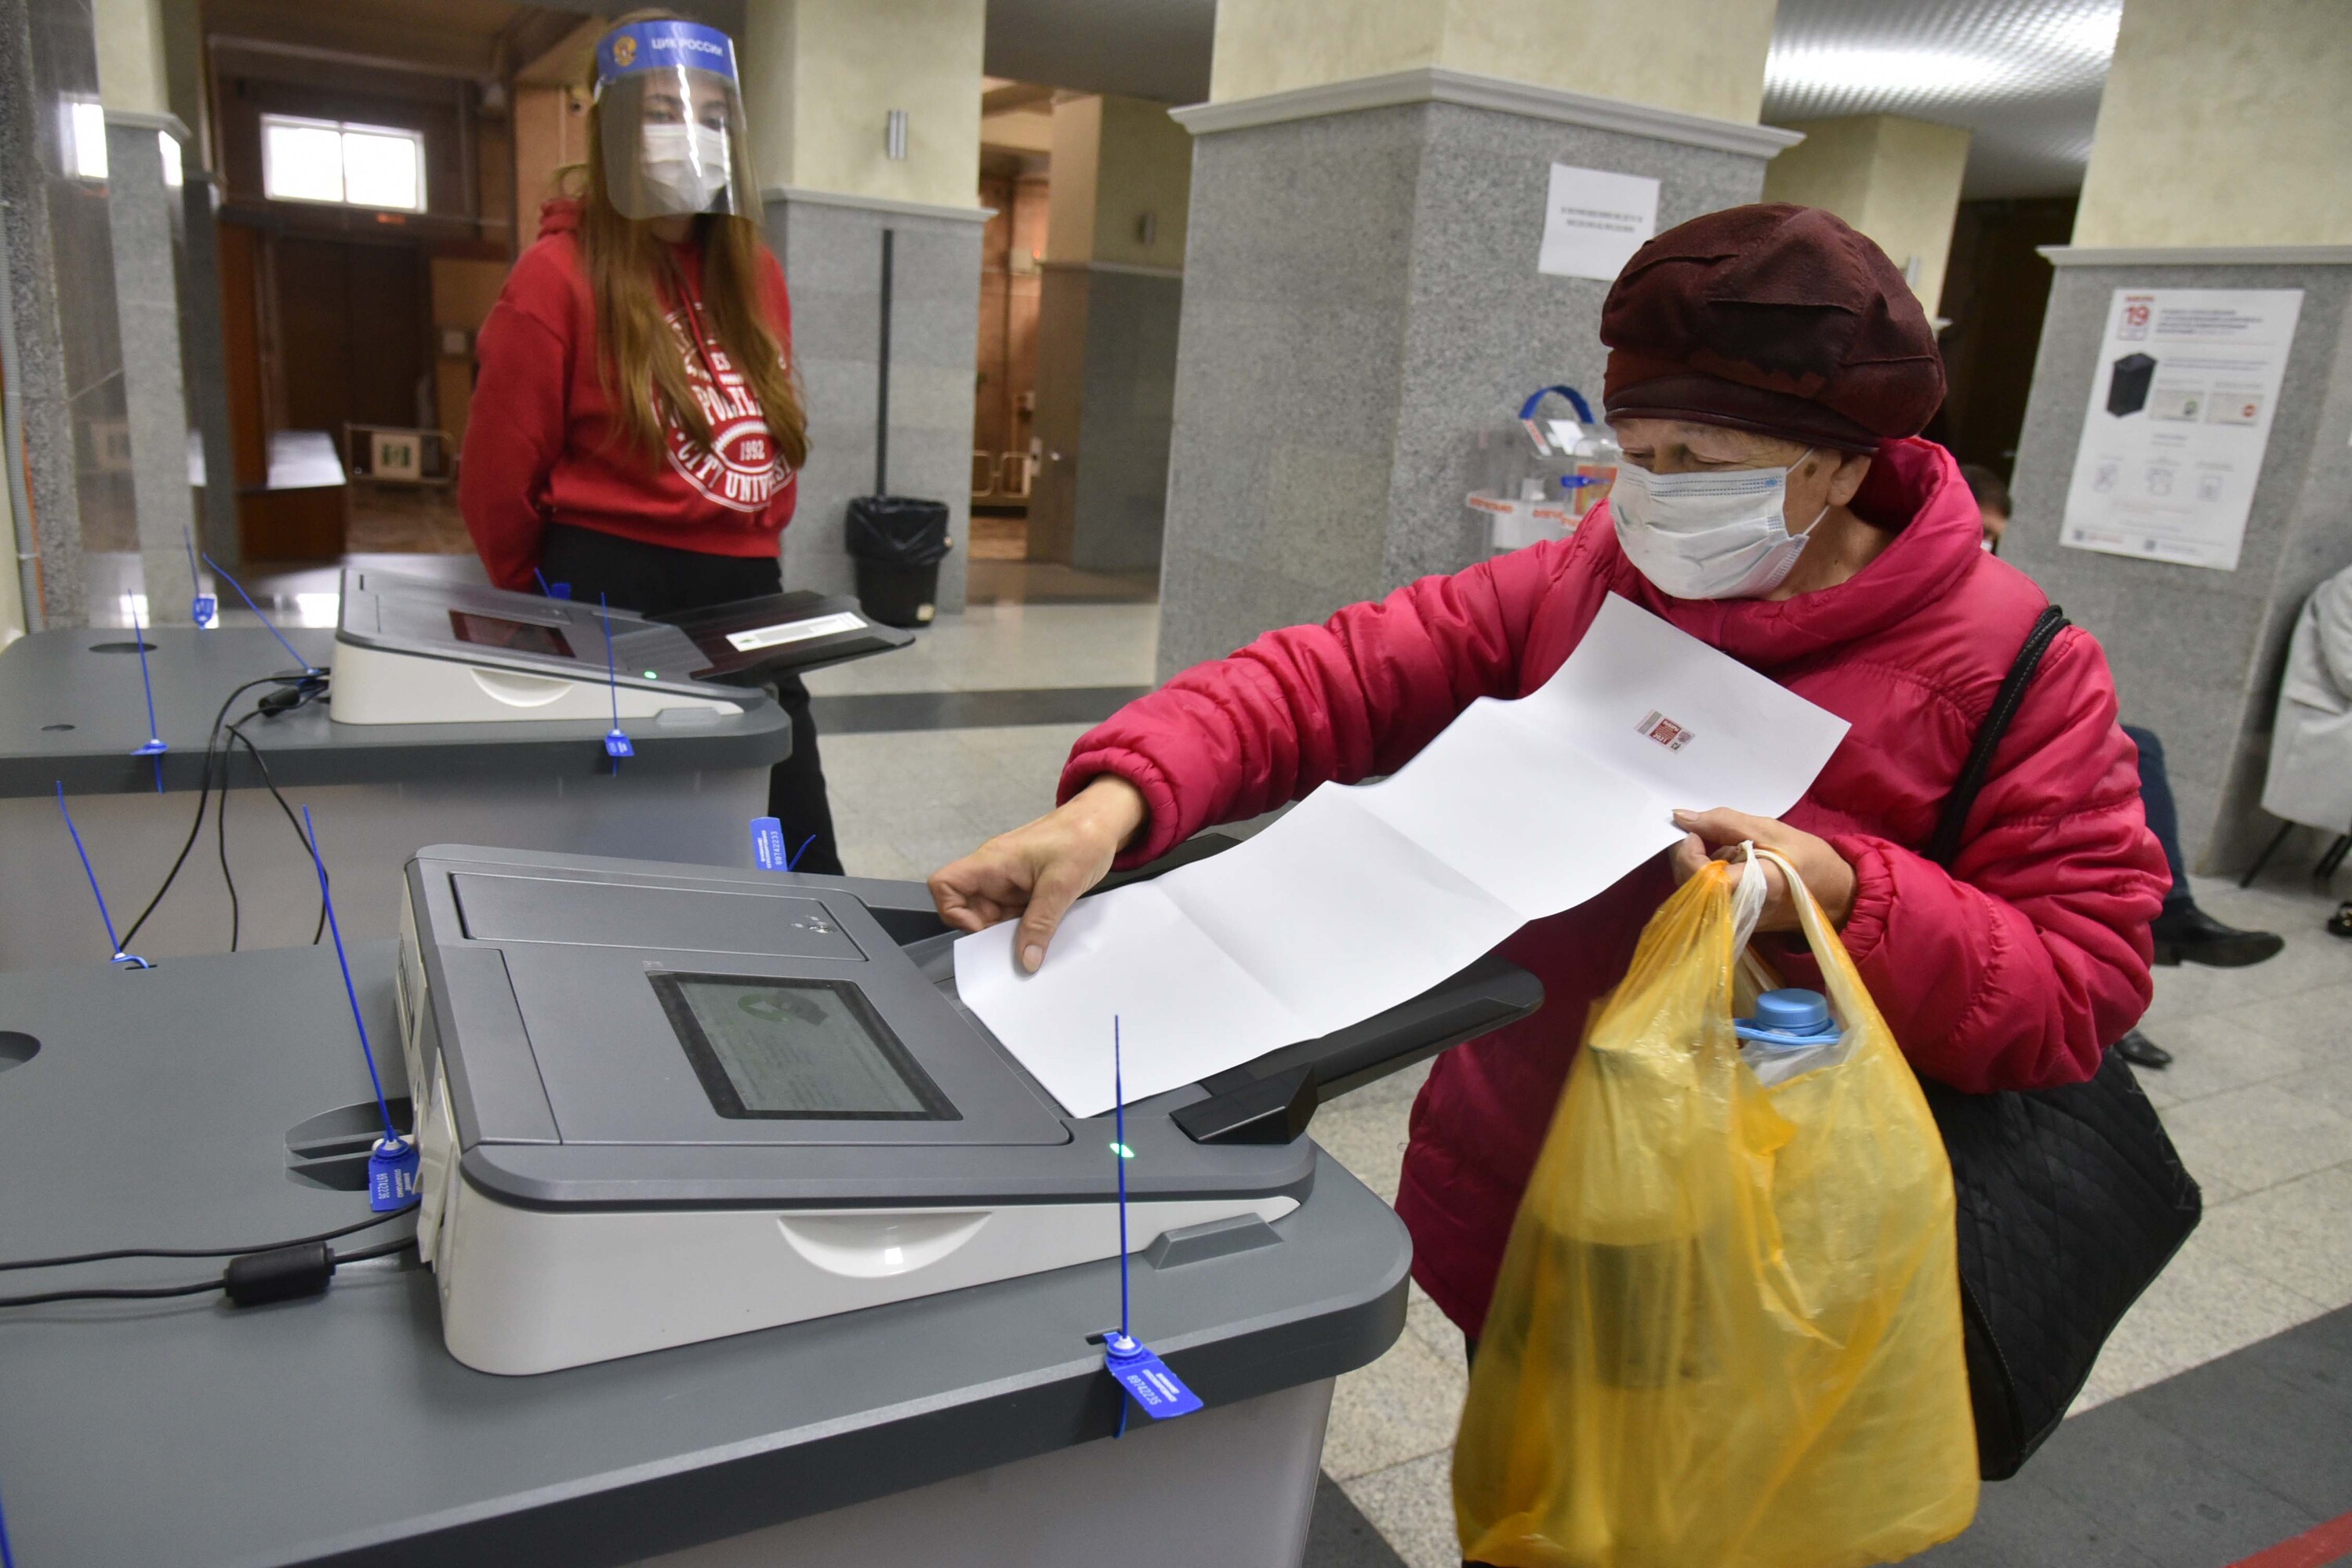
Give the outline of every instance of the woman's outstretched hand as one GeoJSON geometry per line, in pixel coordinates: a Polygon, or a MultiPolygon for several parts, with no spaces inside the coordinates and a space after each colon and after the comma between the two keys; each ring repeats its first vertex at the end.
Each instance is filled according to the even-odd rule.
{"type": "MultiPolygon", "coordinates": [[[[1688,835],[1670,853],[1677,885],[1686,880],[1711,858],[1737,860],[1740,843],[1748,841],[1787,858],[1836,929],[1843,930],[1853,912],[1856,890],[1855,872],[1828,841],[1778,821],[1720,808],[1705,812],[1675,811],[1672,820],[1688,835]]],[[[1767,881],[1767,902],[1758,928],[1764,931],[1794,931],[1801,923],[1785,876],[1773,861],[1761,862],[1767,881]]]]}
{"type": "Polygon", "coordinates": [[[1071,905],[1106,875],[1118,851],[1143,824],[1149,811],[1140,791],[1122,778],[1105,773],[1049,815],[984,842],[976,851],[934,872],[927,883],[941,919],[960,931],[975,931],[1019,915],[1015,946],[1023,968],[1034,973],[1041,964],[1058,924],[1071,905]]]}

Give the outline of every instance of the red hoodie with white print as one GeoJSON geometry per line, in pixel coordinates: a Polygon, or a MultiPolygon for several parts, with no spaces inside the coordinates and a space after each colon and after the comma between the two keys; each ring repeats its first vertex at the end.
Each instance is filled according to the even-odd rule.
{"type": "MultiPolygon", "coordinates": [[[[650,458],[618,426],[602,384],[594,305],[578,237],[579,202],[557,199],[543,206],[539,239],[519,258],[478,338],[479,372],[464,442],[458,500],[467,526],[494,584],[509,589],[531,589],[546,524],[554,521],[652,544],[733,557],[774,557],[796,499],[795,475],[777,448],[753,393],[711,331],[700,303],[701,254],[694,245],[673,247],[687,296],[667,312],[677,348],[714,437],[706,447],[668,419],[663,453],[650,458]]],[[[779,340],[789,344],[790,313],[785,280],[772,255],[762,252],[762,300],[779,340]]]]}

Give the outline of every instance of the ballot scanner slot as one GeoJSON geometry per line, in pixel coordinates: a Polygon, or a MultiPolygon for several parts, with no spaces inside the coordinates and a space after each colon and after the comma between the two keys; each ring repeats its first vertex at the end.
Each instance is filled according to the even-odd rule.
{"type": "Polygon", "coordinates": [[[1377,1080],[1535,1012],[1544,1000],[1541,984],[1531,973],[1491,953],[1447,981],[1392,1009],[1318,1039],[1295,1044],[1202,1081],[1209,1098],[1172,1111],[1170,1118],[1195,1142],[1205,1143],[1286,1143],[1304,1133],[1318,1104],[1377,1080]]]}
{"type": "MultiPolygon", "coordinates": [[[[1285,1047],[1201,1082],[1209,1098],[1174,1110],[1170,1118],[1197,1143],[1287,1143],[1304,1132],[1319,1104],[1427,1059],[1439,1052],[1530,1015],[1543,1004],[1543,985],[1531,973],[1491,953],[1441,984],[1391,1009],[1326,1037],[1285,1047]]],[[[950,931],[907,944],[904,950],[926,979],[953,996],[953,945],[961,933],[950,931]]]]}
{"type": "Polygon", "coordinates": [[[863,962],[865,955],[818,900],[794,895],[457,872],[450,881],[465,934],[472,941],[621,948],[643,948],[650,932],[659,931],[665,951],[863,962]]]}
{"type": "MultiPolygon", "coordinates": [[[[1536,976],[1496,954],[1489,954],[1442,984],[1381,1014],[1322,1037],[1285,1047],[1202,1081],[1207,1098],[1171,1111],[1171,1120],[1197,1143],[1285,1144],[1303,1134],[1318,1105],[1528,1016],[1542,1005],[1544,989],[1536,976]]],[[[1151,879],[1231,849],[1244,840],[1214,831],[1195,835],[1153,862],[1107,877],[1092,896],[1151,879]]],[[[927,979],[952,995],[953,945],[961,933],[949,931],[903,944],[903,950],[927,979]]]]}

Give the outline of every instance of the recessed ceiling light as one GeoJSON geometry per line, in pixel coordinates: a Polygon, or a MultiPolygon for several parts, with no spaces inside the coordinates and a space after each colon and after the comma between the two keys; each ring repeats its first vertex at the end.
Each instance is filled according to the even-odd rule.
{"type": "Polygon", "coordinates": [[[2058,47],[2078,54],[2102,60],[2110,59],[2115,51],[2121,17],[2121,8],[2089,11],[2060,18],[2051,29],[2051,41],[2058,47]]]}
{"type": "Polygon", "coordinates": [[[1965,96],[2000,88],[2021,75],[2013,63],[1992,58],[1933,50],[1857,47],[1773,51],[1767,64],[1767,91],[1790,92],[1862,89],[1912,97],[1965,96]]]}

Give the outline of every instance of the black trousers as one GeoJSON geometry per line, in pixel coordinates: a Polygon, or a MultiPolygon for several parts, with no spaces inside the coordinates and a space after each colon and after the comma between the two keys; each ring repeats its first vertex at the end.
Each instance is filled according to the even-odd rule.
{"type": "Polygon", "coordinates": [[[2160,741],[2152,731],[2125,724],[2122,730],[2138,747],[2138,766],[2147,823],[2165,852],[2172,882],[2165,901],[2168,911],[2194,902],[2180,846],[2177,808],[2170,786],[2164,752],[2160,741]]]}
{"type": "MultiPolygon", "coordinates": [[[[568,583],[573,601],[593,603],[601,593],[612,605],[658,616],[781,592],[781,565],[775,557],[738,558],[646,544],[577,526],[552,524],[546,530],[541,569],[549,583],[568,583]]],[[[808,692],[798,676],[785,675],[776,681],[777,697],[793,723],[793,752],[771,771],[768,812],[780,819],[789,850],[799,852],[794,869],[824,874],[842,874],[808,692]]]]}

